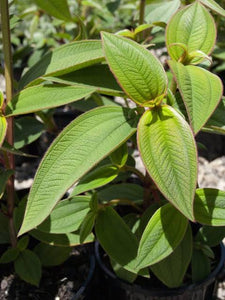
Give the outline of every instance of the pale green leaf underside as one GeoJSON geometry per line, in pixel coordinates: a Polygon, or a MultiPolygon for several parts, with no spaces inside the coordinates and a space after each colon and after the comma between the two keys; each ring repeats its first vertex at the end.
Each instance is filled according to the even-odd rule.
{"type": "Polygon", "coordinates": [[[192,243],[192,233],[190,225],[189,225],[182,241],[171,254],[161,261],[155,265],[151,266],[151,269],[156,276],[166,285],[171,288],[179,287],[182,283],[189,264],[191,260],[193,244],[192,243]]]}
{"type": "Polygon", "coordinates": [[[35,1],[39,7],[40,7],[44,10],[49,14],[59,19],[61,19],[67,21],[72,21],[68,5],[67,0],[44,0],[46,1],[39,0],[35,0],[35,1]]]}
{"type": "Polygon", "coordinates": [[[201,129],[213,113],[220,100],[222,95],[223,87],[221,81],[219,77],[204,69],[196,66],[185,66],[180,63],[173,61],[169,61],[168,63],[174,75],[176,80],[185,105],[188,113],[191,125],[195,134],[201,129]]]}
{"type": "Polygon", "coordinates": [[[80,180],[78,184],[73,190],[71,194],[71,196],[77,195],[87,191],[92,190],[105,185],[107,184],[116,178],[119,173],[119,169],[115,166],[111,165],[106,165],[98,168],[87,174],[80,180]]]}
{"type": "Polygon", "coordinates": [[[7,105],[6,110],[6,115],[8,116],[24,114],[39,111],[44,109],[51,108],[67,104],[81,99],[92,94],[92,93],[96,91],[95,88],[77,85],[77,86],[52,85],[37,85],[39,86],[34,86],[23,90],[15,96],[13,98],[11,102],[7,105]]]}
{"type": "Polygon", "coordinates": [[[30,192],[27,205],[24,222],[20,231],[21,234],[32,229],[41,223],[50,213],[56,204],[66,191],[70,187],[101,160],[109,154],[136,132],[136,114],[131,110],[118,107],[112,107],[108,106],[95,109],[84,114],[77,118],[67,126],[55,140],[48,150],[36,174],[33,185],[30,192]]]}
{"type": "Polygon", "coordinates": [[[140,269],[154,264],[160,261],[172,253],[175,248],[176,248],[183,238],[188,224],[188,220],[178,211],[170,204],[166,204],[157,210],[148,223],[145,229],[141,238],[138,250],[137,263],[137,268],[140,269]]]}
{"type": "Polygon", "coordinates": [[[167,79],[166,74],[161,64],[155,56],[142,46],[126,38],[107,33],[102,33],[103,45],[107,61],[112,72],[127,95],[134,101],[139,104],[148,106],[148,102],[165,93],[167,86],[167,79]]]}
{"type": "Polygon", "coordinates": [[[144,164],[148,172],[160,190],[169,201],[189,219],[193,221],[193,202],[197,177],[197,156],[195,142],[191,129],[184,119],[171,107],[165,105],[154,110],[146,111],[139,122],[138,131],[138,141],[140,154],[144,164]]]}
{"type": "Polygon", "coordinates": [[[78,230],[79,227],[83,220],[83,219],[90,209],[89,205],[90,201],[90,197],[84,196],[79,196],[61,201],[55,207],[50,215],[43,223],[39,225],[37,229],[44,232],[51,233],[67,233],[72,232],[78,230]]]}
{"type": "Polygon", "coordinates": [[[74,42],[61,46],[50,52],[45,55],[44,57],[28,70],[22,78],[19,84],[20,89],[21,89],[28,84],[37,84],[42,80],[37,77],[44,76],[55,76],[65,74],[100,62],[104,60],[101,41],[93,40],[86,40],[82,41],[74,42]]]}
{"type": "Polygon", "coordinates": [[[0,116],[0,147],[4,141],[7,129],[7,122],[5,117],[4,116],[0,116]]]}
{"type": "Polygon", "coordinates": [[[211,0],[200,0],[200,2],[215,12],[223,16],[224,18],[225,16],[225,10],[217,3],[215,2],[217,1],[211,0]]]}
{"type": "Polygon", "coordinates": [[[225,226],[225,191],[218,190],[216,189],[205,188],[203,189],[197,189],[196,192],[194,204],[194,212],[196,220],[197,221],[202,224],[214,226],[225,226]]]}
{"type": "Polygon", "coordinates": [[[210,54],[214,45],[216,36],[216,30],[213,18],[212,17],[204,6],[203,6],[198,2],[196,2],[191,5],[185,7],[184,9],[180,10],[173,16],[168,25],[166,33],[166,41],[168,52],[172,59],[178,61],[182,55],[184,50],[180,47],[176,46],[171,46],[171,44],[177,43],[181,43],[187,46],[189,53],[193,51],[200,50],[206,54],[210,54]]]}

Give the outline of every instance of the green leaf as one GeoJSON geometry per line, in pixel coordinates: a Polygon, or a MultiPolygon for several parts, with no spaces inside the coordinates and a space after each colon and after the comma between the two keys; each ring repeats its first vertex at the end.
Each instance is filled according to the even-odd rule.
{"type": "Polygon", "coordinates": [[[24,236],[20,239],[19,240],[17,244],[17,248],[21,251],[23,251],[28,247],[29,241],[29,236],[27,235],[25,236],[24,236]]]}
{"type": "Polygon", "coordinates": [[[115,179],[119,173],[119,170],[117,166],[111,165],[106,165],[95,169],[87,174],[83,177],[81,179],[72,191],[71,196],[74,196],[90,190],[92,190],[105,185],[109,183],[115,179]]]}
{"type": "Polygon", "coordinates": [[[8,170],[4,170],[0,169],[0,199],[1,199],[5,191],[5,188],[8,180],[14,173],[14,171],[9,169],[8,170]]]}
{"type": "Polygon", "coordinates": [[[210,261],[208,257],[200,250],[194,249],[193,252],[191,265],[192,267],[192,281],[195,282],[197,282],[206,279],[207,277],[210,273],[210,261]]]}
{"type": "Polygon", "coordinates": [[[190,220],[194,220],[193,211],[193,203],[197,177],[197,160],[196,147],[192,131],[184,119],[171,107],[165,105],[153,110],[146,111],[139,122],[138,131],[138,141],[141,157],[149,174],[165,197],[190,220]]]}
{"type": "Polygon", "coordinates": [[[95,221],[96,217],[97,216],[96,211],[90,211],[85,217],[82,223],[79,231],[80,233],[80,243],[82,244],[90,233],[91,233],[94,226],[95,221]]]}
{"type": "Polygon", "coordinates": [[[126,269],[130,271],[134,271],[134,263],[136,258],[138,247],[138,242],[135,236],[123,220],[118,214],[112,207],[107,207],[101,210],[100,210],[96,219],[95,231],[98,239],[101,245],[108,255],[126,269]]]}
{"type": "Polygon", "coordinates": [[[96,40],[84,40],[86,41],[73,42],[59,47],[54,50],[49,52],[45,55],[34,65],[26,72],[20,81],[19,85],[20,89],[29,84],[37,84],[44,79],[37,79],[38,77],[43,76],[55,76],[65,74],[100,62],[104,60],[101,42],[96,40]]]}
{"type": "Polygon", "coordinates": [[[167,89],[167,76],[161,64],[155,56],[142,46],[126,38],[104,32],[102,33],[103,45],[107,61],[112,72],[127,95],[135,102],[144,106],[151,106],[153,101],[165,94],[167,89]]]}
{"type": "Polygon", "coordinates": [[[70,247],[60,247],[48,245],[43,243],[39,243],[39,244],[35,246],[34,251],[39,258],[41,262],[42,266],[56,266],[61,264],[66,260],[68,259],[70,255],[71,249],[70,247]]]}
{"type": "Polygon", "coordinates": [[[185,66],[179,63],[173,61],[169,61],[168,63],[171,69],[174,74],[176,80],[185,105],[187,110],[190,122],[195,134],[201,129],[213,113],[219,103],[222,96],[223,88],[222,83],[219,77],[204,69],[196,66],[185,66]]]}
{"type": "MultiPolygon", "coordinates": [[[[173,16],[168,24],[166,32],[166,41],[168,52],[172,59],[178,61],[182,57],[184,50],[180,47],[173,44],[180,43],[186,45],[188,50],[188,53],[199,50],[203,52],[207,55],[211,52],[214,46],[216,37],[216,29],[214,21],[212,17],[205,7],[196,1],[191,5],[187,6],[180,10],[173,16]]],[[[203,59],[197,58],[192,61],[194,63],[198,63],[203,59]]],[[[186,58],[183,58],[184,63],[186,58]]]]}
{"type": "Polygon", "coordinates": [[[10,248],[6,250],[2,255],[0,259],[0,263],[5,264],[5,263],[9,263],[15,261],[18,256],[20,252],[18,248],[10,248]]]}
{"type": "Polygon", "coordinates": [[[27,250],[25,250],[21,252],[20,253],[14,262],[15,271],[19,276],[21,279],[33,285],[38,286],[41,278],[41,263],[38,257],[35,253],[30,250],[25,249],[27,250]]]}
{"type": "MultiPolygon", "coordinates": [[[[77,233],[56,234],[54,234],[42,232],[38,230],[33,230],[28,233],[36,239],[44,243],[54,246],[67,247],[71,247],[75,246],[80,245],[80,235],[77,233]]],[[[89,243],[94,241],[94,236],[95,235],[91,234],[85,239],[84,243],[89,243]]]]}
{"type": "Polygon", "coordinates": [[[160,207],[159,203],[154,203],[150,205],[144,212],[141,216],[140,221],[139,230],[141,235],[142,235],[149,221],[153,215],[160,207]]]}
{"type": "Polygon", "coordinates": [[[22,90],[20,93],[13,97],[12,101],[7,105],[6,110],[6,115],[8,116],[24,114],[42,110],[67,104],[81,99],[92,94],[95,90],[94,88],[82,86],[74,86],[52,85],[40,85],[32,87],[22,90]]]}
{"type": "Polygon", "coordinates": [[[112,154],[111,152],[110,158],[113,164],[118,165],[120,167],[124,166],[126,164],[128,157],[128,151],[127,144],[125,143],[115,151],[112,154]]]}
{"type": "Polygon", "coordinates": [[[130,200],[136,202],[142,202],[144,194],[143,189],[140,185],[128,183],[120,183],[122,184],[118,184],[112,185],[106,188],[101,189],[98,193],[98,196],[101,201],[110,201],[114,199],[125,199],[130,200]]]}
{"type": "Polygon", "coordinates": [[[112,265],[113,270],[118,278],[122,279],[130,283],[133,283],[136,278],[137,278],[137,274],[133,273],[129,271],[124,268],[114,260],[112,259],[110,259],[111,267],[112,265]]]}
{"type": "Polygon", "coordinates": [[[172,1],[167,1],[152,3],[146,5],[145,12],[145,18],[144,18],[147,23],[159,22],[163,22],[167,23],[171,17],[177,10],[180,6],[180,0],[170,0],[172,1]]]}
{"type": "Polygon", "coordinates": [[[60,234],[69,233],[77,230],[88,212],[90,208],[89,207],[90,197],[84,196],[78,196],[76,197],[71,197],[68,199],[60,201],[53,210],[49,217],[41,224],[36,228],[40,231],[48,233],[56,233],[60,234]]]}
{"type": "Polygon", "coordinates": [[[37,156],[25,153],[15,148],[5,141],[4,142],[3,144],[0,148],[0,150],[10,153],[14,154],[15,155],[27,157],[37,157],[37,156]]]}
{"type": "Polygon", "coordinates": [[[5,117],[4,116],[0,116],[0,148],[1,146],[4,141],[7,129],[7,122],[5,117]]]}
{"type": "Polygon", "coordinates": [[[225,191],[218,190],[216,189],[205,188],[203,189],[197,189],[196,192],[194,204],[194,213],[196,221],[202,224],[214,226],[225,226],[225,191]]]}
{"type": "Polygon", "coordinates": [[[85,174],[100,161],[128,139],[136,130],[137,116],[132,110],[124,108],[107,106],[109,107],[101,107],[88,112],[78,117],[66,127],[54,141],[48,150],[37,171],[29,196],[23,224],[19,234],[21,234],[32,229],[41,223],[50,213],[56,204],[67,190],[85,174]]]}
{"type": "Polygon", "coordinates": [[[209,8],[216,13],[224,17],[225,17],[225,10],[217,3],[215,2],[217,1],[211,0],[200,0],[201,3],[209,8]]]}
{"type": "Polygon", "coordinates": [[[203,243],[208,245],[208,246],[212,247],[216,246],[221,243],[221,242],[225,237],[225,226],[217,227],[208,226],[204,226],[200,228],[196,236],[195,235],[195,240],[203,243]]]}
{"type": "Polygon", "coordinates": [[[162,260],[172,253],[182,240],[187,228],[188,220],[181,214],[170,204],[166,204],[157,210],[148,223],[144,231],[139,245],[137,261],[137,268],[141,269],[148,266],[152,265],[162,260]]]}
{"type": "Polygon", "coordinates": [[[124,94],[114,77],[110,71],[108,65],[104,64],[99,65],[95,65],[85,68],[66,74],[60,76],[52,77],[44,77],[44,79],[50,81],[68,85],[75,85],[80,84],[91,87],[96,89],[97,92],[103,94],[108,95],[119,96],[123,96],[124,94]]]}
{"type": "Polygon", "coordinates": [[[171,254],[157,264],[151,266],[151,270],[167,287],[172,288],[179,287],[182,283],[186,272],[192,257],[192,235],[191,228],[189,225],[184,237],[180,244],[176,248],[171,254]]]}
{"type": "Polygon", "coordinates": [[[46,1],[40,0],[35,0],[36,4],[42,9],[52,16],[53,16],[59,19],[67,21],[72,21],[72,17],[71,17],[68,5],[67,0],[44,0],[46,1]]]}
{"type": "Polygon", "coordinates": [[[43,132],[45,127],[43,123],[39,122],[38,120],[33,117],[22,117],[24,118],[15,119],[14,122],[14,146],[16,149],[20,149],[26,145],[31,143],[40,137],[43,132]]]}

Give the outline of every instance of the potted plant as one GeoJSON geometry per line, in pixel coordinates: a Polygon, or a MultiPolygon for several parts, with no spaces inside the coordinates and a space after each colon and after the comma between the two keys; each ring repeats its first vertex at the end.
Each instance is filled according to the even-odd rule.
{"type": "MultiPolygon", "coordinates": [[[[5,114],[6,118],[72,102],[96,92],[108,95],[120,95],[134,102],[134,108],[119,105],[104,105],[84,113],[69,124],[57,137],[47,151],[37,171],[27,202],[22,225],[19,232],[19,236],[28,232],[36,238],[50,241],[57,234],[65,234],[68,245],[72,234],[82,243],[88,238],[94,239],[92,233],[93,228],[99,243],[108,255],[113,269],[120,278],[132,282],[138,277],[149,277],[149,271],[171,289],[181,286],[191,272],[193,282],[202,281],[211,271],[211,261],[215,254],[210,247],[219,244],[224,236],[225,219],[224,214],[225,192],[220,190],[197,188],[197,149],[195,137],[200,130],[210,130],[215,133],[222,133],[224,105],[221,101],[223,87],[219,77],[207,70],[207,62],[212,60],[209,56],[214,46],[216,37],[216,26],[207,8],[224,15],[224,10],[212,1],[202,1],[195,2],[177,11],[167,25],[165,39],[169,56],[168,65],[172,78],[169,88],[167,73],[158,59],[144,46],[132,41],[143,28],[125,33],[130,39],[102,31],[102,42],[95,40],[85,40],[65,45],[49,53],[36,65],[25,74],[20,83],[21,90],[6,107],[5,114]],[[136,169],[131,153],[137,147],[147,172],[144,174],[136,169]],[[120,183],[134,173],[141,184],[120,183]],[[72,185],[73,190],[68,199],[59,201],[72,185]],[[130,210],[118,214],[119,207],[124,204],[130,206],[130,210]],[[88,211],[84,211],[83,202],[88,203],[88,211]],[[89,192],[88,196],[82,196],[84,192],[89,192]],[[87,201],[82,198],[89,197],[87,201]]],[[[23,215],[23,207],[18,215],[23,215]]]]}

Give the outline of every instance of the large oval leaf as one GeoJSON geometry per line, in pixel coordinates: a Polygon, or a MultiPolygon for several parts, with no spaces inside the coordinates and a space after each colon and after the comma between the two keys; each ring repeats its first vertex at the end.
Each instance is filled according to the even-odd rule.
{"type": "Polygon", "coordinates": [[[176,248],[183,238],[187,228],[188,220],[178,211],[170,204],[166,204],[157,210],[148,223],[145,229],[141,238],[138,250],[137,264],[137,268],[140,269],[154,264],[162,260],[172,253],[175,248],[176,248]]]}
{"type": "Polygon", "coordinates": [[[187,217],[192,220],[194,219],[193,212],[193,202],[196,185],[197,175],[197,158],[196,147],[192,131],[184,119],[172,108],[166,105],[150,111],[146,111],[139,122],[138,131],[138,141],[141,157],[150,175],[160,190],[169,201],[174,205],[187,217]]]}
{"type": "Polygon", "coordinates": [[[167,88],[167,79],[166,74],[161,64],[155,56],[142,46],[132,41],[122,37],[107,33],[102,33],[103,45],[107,61],[112,72],[125,92],[132,100],[141,105],[147,106],[151,106],[152,102],[151,102],[165,93],[167,88]]]}
{"type": "Polygon", "coordinates": [[[22,78],[19,84],[20,90],[29,83],[35,84],[41,81],[41,79],[36,79],[41,76],[58,75],[65,74],[94,64],[103,61],[104,59],[101,42],[96,40],[88,40],[84,41],[80,41],[67,44],[59,47],[54,50],[47,53],[44,57],[28,70],[22,78]]]}
{"type": "Polygon", "coordinates": [[[90,95],[96,91],[95,88],[77,85],[77,86],[52,85],[51,85],[37,85],[39,86],[30,87],[23,90],[15,96],[13,98],[8,104],[6,108],[6,116],[25,114],[38,111],[63,105],[79,100],[85,97],[90,95]]]}
{"type": "Polygon", "coordinates": [[[131,271],[134,269],[134,262],[136,258],[137,254],[138,246],[138,242],[136,237],[129,228],[123,220],[118,214],[112,207],[107,207],[99,211],[96,221],[95,230],[98,239],[100,243],[103,248],[111,258],[117,262],[122,266],[127,269],[131,271]]]}
{"type": "Polygon", "coordinates": [[[46,1],[39,0],[35,0],[35,1],[39,7],[40,7],[44,10],[49,14],[59,19],[61,19],[67,21],[72,21],[72,17],[71,17],[68,5],[67,0],[44,0],[46,1]]]}
{"type": "Polygon", "coordinates": [[[191,262],[193,244],[192,243],[192,233],[190,225],[189,225],[184,237],[180,244],[176,248],[171,254],[157,264],[151,266],[152,272],[167,286],[171,288],[179,287],[182,283],[186,272],[190,262],[191,262]]]}
{"type": "MultiPolygon", "coordinates": [[[[167,27],[166,34],[166,41],[168,52],[172,59],[178,61],[184,53],[184,48],[180,45],[182,44],[187,47],[188,53],[199,50],[203,52],[208,55],[212,50],[215,43],[216,35],[216,30],[213,18],[209,13],[206,8],[196,1],[191,5],[184,8],[178,11],[172,18],[169,23],[167,27]]],[[[198,58],[195,62],[200,60],[198,58]]]]}
{"type": "Polygon", "coordinates": [[[222,97],[223,87],[222,83],[219,77],[204,69],[196,66],[185,66],[180,63],[173,61],[169,61],[168,63],[174,75],[176,80],[190,119],[191,125],[193,129],[194,133],[196,133],[200,130],[210,117],[213,113],[221,98],[222,97]]]}
{"type": "Polygon", "coordinates": [[[194,212],[196,220],[197,221],[202,224],[214,226],[225,226],[225,191],[218,190],[216,189],[205,188],[203,189],[197,189],[196,192],[194,204],[194,212]]]}
{"type": "Polygon", "coordinates": [[[89,205],[90,201],[90,197],[82,196],[78,196],[72,198],[61,201],[55,207],[50,215],[43,223],[38,226],[38,230],[49,233],[67,233],[75,231],[78,229],[84,218],[90,209],[89,205]]]}
{"type": "Polygon", "coordinates": [[[101,107],[88,112],[80,116],[68,125],[55,140],[47,152],[39,168],[35,177],[34,182],[29,195],[24,222],[20,231],[21,234],[39,225],[49,214],[59,200],[67,190],[70,187],[101,160],[127,140],[131,135],[135,133],[136,129],[137,116],[132,110],[119,107],[101,107]]]}

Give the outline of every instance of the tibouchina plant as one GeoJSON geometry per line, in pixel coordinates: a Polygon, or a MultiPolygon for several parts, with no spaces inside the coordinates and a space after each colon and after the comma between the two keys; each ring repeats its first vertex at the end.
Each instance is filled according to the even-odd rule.
{"type": "MultiPolygon", "coordinates": [[[[218,245],[225,234],[225,191],[214,189],[197,187],[198,157],[195,136],[201,130],[210,130],[216,133],[224,133],[224,100],[222,100],[223,88],[220,78],[206,69],[211,62],[210,55],[214,47],[216,38],[216,26],[208,8],[224,16],[224,10],[212,1],[196,1],[178,10],[172,17],[166,27],[165,39],[169,57],[167,63],[169,69],[167,73],[158,59],[144,46],[129,38],[104,32],[101,35],[102,41],[87,40],[76,42],[60,47],[47,55],[24,75],[20,83],[21,90],[6,107],[6,117],[28,113],[73,102],[96,92],[101,94],[125,97],[127,107],[116,104],[98,107],[83,114],[70,123],[58,136],[49,148],[38,169],[29,195],[19,236],[27,232],[36,238],[46,242],[70,245],[91,241],[96,237],[110,259],[113,267],[118,276],[131,282],[139,275],[147,276],[153,272],[167,287],[177,287],[182,284],[187,270],[191,263],[192,277],[193,282],[203,279],[210,273],[211,261],[214,255],[210,247],[218,245]],[[131,153],[137,147],[146,170],[145,174],[136,169],[131,153]],[[130,214],[120,215],[117,208],[121,205],[130,205],[130,214]],[[192,235],[192,228],[195,223],[202,224],[196,235],[192,235]],[[139,184],[131,183],[128,179],[132,173],[138,178],[139,184]],[[76,183],[68,199],[60,201],[66,193],[76,183]],[[130,108],[127,99],[132,100],[134,108],[130,108]]],[[[22,204],[17,213],[20,217],[24,210],[22,204]]]]}

